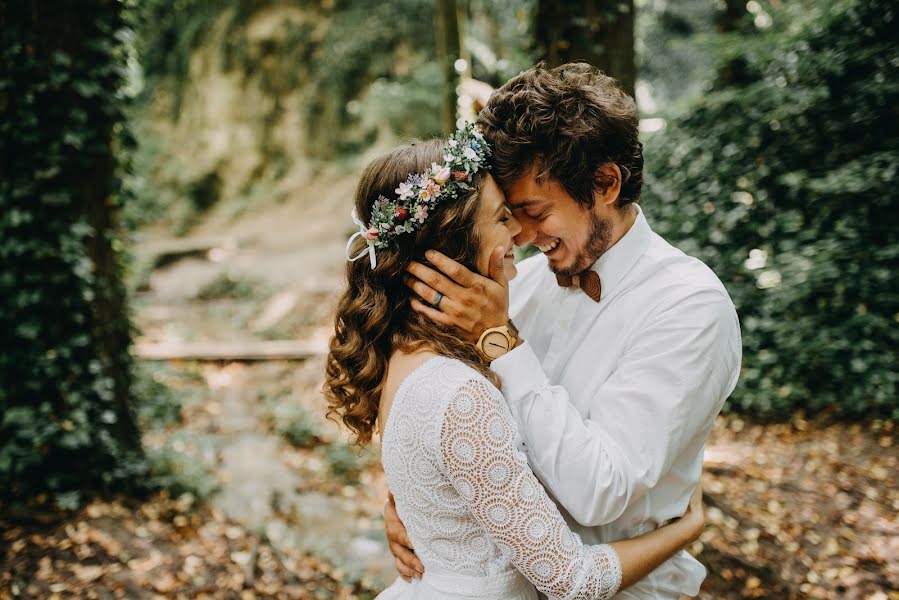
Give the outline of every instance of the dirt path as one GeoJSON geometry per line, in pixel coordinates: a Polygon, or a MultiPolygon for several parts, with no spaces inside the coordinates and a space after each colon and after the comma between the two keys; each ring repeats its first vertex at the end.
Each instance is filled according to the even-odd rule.
{"type": "MultiPolygon", "coordinates": [[[[148,444],[170,444],[172,437],[198,433],[193,442],[181,446],[214,473],[219,490],[211,500],[228,518],[264,535],[275,547],[312,552],[353,573],[389,582],[395,576],[378,514],[387,488],[371,474],[379,454],[376,448],[360,457],[346,445],[346,438],[333,422],[324,420],[324,404],[320,392],[323,360],[315,359],[304,362],[283,362],[175,365],[202,373],[191,394],[197,402],[185,410],[185,422],[177,429],[149,437],[148,444]],[[297,449],[288,442],[281,429],[291,426],[314,429],[316,442],[297,449]]],[[[308,204],[279,205],[229,224],[215,215],[190,236],[182,239],[150,238],[139,249],[139,260],[152,264],[162,254],[194,249],[150,274],[145,289],[135,298],[135,320],[142,333],[140,341],[155,342],[291,339],[325,340],[330,332],[331,315],[343,274],[344,235],[352,230],[349,212],[352,182],[340,180],[308,204]]]]}

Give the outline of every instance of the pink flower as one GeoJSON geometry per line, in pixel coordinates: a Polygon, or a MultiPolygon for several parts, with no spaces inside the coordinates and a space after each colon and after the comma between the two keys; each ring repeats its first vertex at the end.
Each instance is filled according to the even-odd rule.
{"type": "Polygon", "coordinates": [[[428,216],[428,208],[426,204],[418,205],[412,219],[416,220],[420,223],[424,223],[428,216]]]}
{"type": "Polygon", "coordinates": [[[454,173],[453,171],[453,176],[456,181],[463,181],[467,180],[469,174],[465,171],[455,171],[454,173]]]}
{"type": "Polygon", "coordinates": [[[375,227],[371,227],[364,235],[365,239],[372,241],[378,238],[379,234],[379,230],[375,227]]]}

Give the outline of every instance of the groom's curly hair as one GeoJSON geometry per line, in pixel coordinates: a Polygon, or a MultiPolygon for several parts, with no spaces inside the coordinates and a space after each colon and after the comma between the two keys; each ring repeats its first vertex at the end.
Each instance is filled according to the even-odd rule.
{"type": "Polygon", "coordinates": [[[541,62],[510,80],[493,94],[479,116],[478,125],[493,149],[493,175],[504,190],[536,166],[539,180],[550,178],[558,181],[575,200],[588,208],[594,205],[593,192],[604,188],[613,182],[596,171],[598,167],[611,162],[619,166],[622,181],[617,206],[622,207],[639,200],[643,178],[643,162],[642,145],[638,138],[638,116],[634,100],[622,90],[614,79],[587,63],[570,63],[549,70],[541,62]]]}

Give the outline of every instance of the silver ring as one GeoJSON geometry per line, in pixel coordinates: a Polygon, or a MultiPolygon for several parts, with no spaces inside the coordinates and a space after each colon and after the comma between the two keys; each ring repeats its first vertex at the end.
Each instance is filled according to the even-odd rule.
{"type": "Polygon", "coordinates": [[[438,309],[439,311],[439,307],[440,303],[444,297],[444,293],[437,292],[435,299],[431,304],[434,309],[438,309]]]}

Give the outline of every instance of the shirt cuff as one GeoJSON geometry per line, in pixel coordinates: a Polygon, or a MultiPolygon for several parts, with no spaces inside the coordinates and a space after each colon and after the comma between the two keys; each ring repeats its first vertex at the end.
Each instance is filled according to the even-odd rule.
{"type": "Polygon", "coordinates": [[[508,402],[517,402],[549,383],[540,362],[529,343],[526,341],[519,346],[491,362],[490,367],[500,378],[502,391],[508,402]]]}

